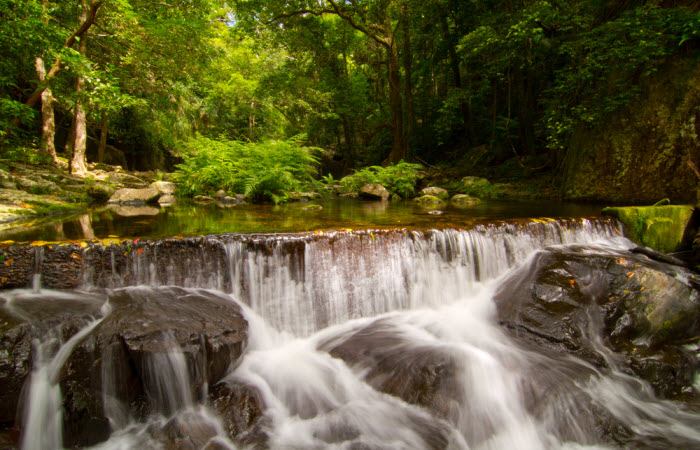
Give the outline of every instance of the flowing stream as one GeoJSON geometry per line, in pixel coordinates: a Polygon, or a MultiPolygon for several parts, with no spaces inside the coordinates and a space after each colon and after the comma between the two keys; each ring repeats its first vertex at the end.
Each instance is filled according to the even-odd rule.
{"type": "MultiPolygon", "coordinates": [[[[598,328],[585,330],[604,363],[597,365],[566,353],[539,351],[515,341],[499,322],[494,298],[502,281],[516,270],[533,263],[534,254],[550,245],[615,256],[634,245],[619,235],[612,221],[574,220],[481,225],[470,229],[365,231],[211,238],[224,257],[207,262],[206,251],[179,262],[187,270],[175,270],[176,261],[163,261],[157,246],[130,258],[127,271],[111,270],[108,276],[87,275],[82,292],[132,294],[178,283],[194,296],[210,291],[239,304],[248,323],[247,345],[241,358],[228,369],[224,382],[252,387],[260,396],[264,418],[257,425],[265,440],[249,445],[277,449],[493,449],[666,448],[700,448],[700,414],[682,403],[658,399],[648,384],[628,373],[604,344],[598,328]],[[93,290],[94,279],[108,280],[109,290],[93,290]]],[[[152,405],[145,415],[132,412],[127,403],[119,400],[114,367],[105,362],[101,373],[102,399],[111,430],[111,438],[95,447],[102,449],[159,448],[162,444],[153,429],[180,426],[207,438],[181,441],[171,448],[239,448],[247,445],[230,441],[222,420],[206,400],[209,387],[205,381],[193,395],[193,378],[202,375],[191,368],[188,350],[172,343],[161,353],[144,360],[146,391],[152,405]]],[[[35,342],[36,357],[25,405],[27,418],[22,430],[22,448],[60,448],[61,401],[55,388],[59,370],[74,347],[100,323],[97,317],[64,343],[45,349],[43,342],[35,342]]],[[[41,295],[24,290],[2,294],[6,309],[26,296],[41,295]]],[[[687,348],[697,356],[697,345],[687,348]]]]}

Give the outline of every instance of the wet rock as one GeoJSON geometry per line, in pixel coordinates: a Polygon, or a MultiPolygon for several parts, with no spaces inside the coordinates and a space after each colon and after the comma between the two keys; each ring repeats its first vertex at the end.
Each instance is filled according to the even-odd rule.
{"type": "Polygon", "coordinates": [[[428,195],[429,196],[433,196],[445,200],[449,198],[449,194],[445,189],[437,187],[426,187],[419,192],[424,196],[428,195]]]}
{"type": "Polygon", "coordinates": [[[260,395],[253,387],[227,382],[223,382],[213,385],[209,392],[209,403],[222,419],[226,431],[231,439],[244,446],[251,446],[255,448],[266,448],[266,435],[263,430],[264,423],[262,410],[264,406],[260,395]]]}
{"type": "Polygon", "coordinates": [[[96,182],[87,185],[87,191],[90,196],[94,199],[100,201],[106,201],[115,194],[116,188],[113,187],[106,183],[100,182],[96,182]]]}
{"type": "Polygon", "coordinates": [[[71,300],[58,293],[47,294],[40,300],[32,297],[29,293],[14,295],[11,303],[0,299],[0,384],[3,388],[0,392],[0,425],[11,426],[20,418],[20,400],[23,389],[30,376],[35,356],[32,340],[46,340],[52,337],[55,338],[56,351],[59,341],[66,341],[94,318],[99,316],[104,299],[89,295],[76,294],[71,300]]]}
{"type": "Polygon", "coordinates": [[[221,189],[214,194],[213,198],[219,200],[220,200],[224,199],[227,195],[227,193],[222,189],[221,189]]]}
{"type": "Polygon", "coordinates": [[[215,199],[211,197],[202,195],[198,195],[194,197],[193,200],[198,203],[210,203],[214,201],[215,201],[215,199]]]}
{"type": "Polygon", "coordinates": [[[157,200],[160,194],[156,189],[149,188],[141,189],[136,189],[124,188],[116,191],[109,200],[108,203],[112,204],[135,205],[143,205],[157,200]]]}
{"type": "Polygon", "coordinates": [[[153,181],[149,187],[156,190],[163,195],[171,195],[175,193],[176,188],[176,184],[172,182],[164,181],[153,181]]]}
{"type": "Polygon", "coordinates": [[[390,195],[386,188],[379,184],[370,184],[362,186],[359,192],[359,197],[370,200],[387,200],[390,195]]]}
{"type": "Polygon", "coordinates": [[[112,311],[73,352],[65,366],[61,384],[64,395],[66,445],[91,445],[108,437],[98,425],[106,423],[103,392],[109,393],[117,402],[111,407],[123,411],[129,410],[131,417],[138,419],[156,411],[168,415],[186,404],[187,398],[196,401],[202,400],[205,386],[217,383],[242,353],[247,337],[247,324],[237,305],[228,298],[205,291],[170,287],[154,289],[146,288],[119,289],[108,293],[112,311]],[[164,399],[160,377],[167,377],[170,384],[178,370],[186,370],[187,383],[180,394],[182,398],[170,395],[164,399]],[[170,355],[181,351],[184,367],[178,367],[170,355]]]}
{"type": "Polygon", "coordinates": [[[691,385],[696,363],[693,356],[668,345],[697,336],[700,326],[700,303],[697,292],[676,276],[677,268],[650,260],[643,256],[631,253],[622,253],[618,256],[596,253],[594,249],[562,249],[546,249],[537,254],[532,262],[513,274],[501,287],[496,297],[499,319],[512,334],[528,343],[562,353],[572,353],[598,367],[609,366],[598,343],[599,339],[612,350],[625,355],[621,364],[660,389],[658,394],[665,397],[675,395],[685,386],[691,385]],[[672,371],[677,382],[666,385],[663,381],[672,371]],[[639,353],[640,347],[647,347],[649,352],[639,353]]]}

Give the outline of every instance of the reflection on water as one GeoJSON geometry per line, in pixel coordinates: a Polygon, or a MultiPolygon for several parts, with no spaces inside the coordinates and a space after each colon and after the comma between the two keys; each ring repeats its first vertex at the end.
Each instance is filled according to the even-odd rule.
{"type": "Polygon", "coordinates": [[[410,201],[392,202],[370,202],[353,199],[314,200],[313,205],[320,205],[323,209],[311,210],[307,208],[311,203],[293,203],[285,205],[238,205],[226,207],[219,205],[200,205],[185,203],[161,209],[153,206],[97,208],[88,213],[48,217],[4,226],[0,230],[0,241],[9,240],[20,242],[119,238],[154,238],[170,236],[190,236],[223,233],[291,232],[346,228],[392,227],[431,228],[467,227],[477,223],[499,220],[544,217],[590,217],[600,214],[601,205],[579,204],[549,201],[487,202],[465,209],[448,206],[440,208],[440,213],[410,201]]]}

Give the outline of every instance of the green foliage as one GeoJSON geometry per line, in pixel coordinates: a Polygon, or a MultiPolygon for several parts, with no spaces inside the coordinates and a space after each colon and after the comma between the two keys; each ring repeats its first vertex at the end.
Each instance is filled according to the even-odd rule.
{"type": "Polygon", "coordinates": [[[415,192],[415,187],[417,182],[421,176],[419,172],[424,168],[419,164],[412,164],[401,161],[397,164],[386,167],[376,166],[371,166],[358,171],[352,175],[342,178],[340,182],[344,192],[351,193],[357,193],[363,185],[377,183],[383,186],[393,195],[397,195],[404,198],[412,197],[415,192]]]}
{"type": "Polygon", "coordinates": [[[8,148],[4,149],[2,157],[0,161],[4,160],[21,162],[31,164],[43,164],[52,162],[51,158],[46,154],[37,149],[32,147],[14,146],[8,146],[8,148]]]}
{"type": "Polygon", "coordinates": [[[272,140],[255,143],[238,141],[216,140],[200,136],[189,141],[185,149],[185,162],[177,166],[176,180],[179,184],[179,193],[183,195],[212,194],[221,189],[229,193],[245,194],[252,202],[273,201],[277,203],[287,201],[291,192],[302,190],[306,184],[312,183],[318,160],[316,155],[321,149],[301,145],[304,137],[297,137],[286,140],[272,140]]]}

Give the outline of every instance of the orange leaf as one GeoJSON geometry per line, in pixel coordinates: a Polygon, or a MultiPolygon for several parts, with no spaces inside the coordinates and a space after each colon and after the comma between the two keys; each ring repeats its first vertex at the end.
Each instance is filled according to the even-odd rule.
{"type": "Polygon", "coordinates": [[[8,268],[13,262],[13,259],[15,258],[11,258],[5,262],[5,264],[8,268]]]}
{"type": "Polygon", "coordinates": [[[136,253],[137,255],[141,255],[142,254],[144,250],[143,248],[138,248],[140,249],[137,249],[136,253]]]}
{"type": "Polygon", "coordinates": [[[575,284],[576,279],[575,281],[575,279],[571,279],[570,282],[571,286],[574,286],[575,284]]]}

